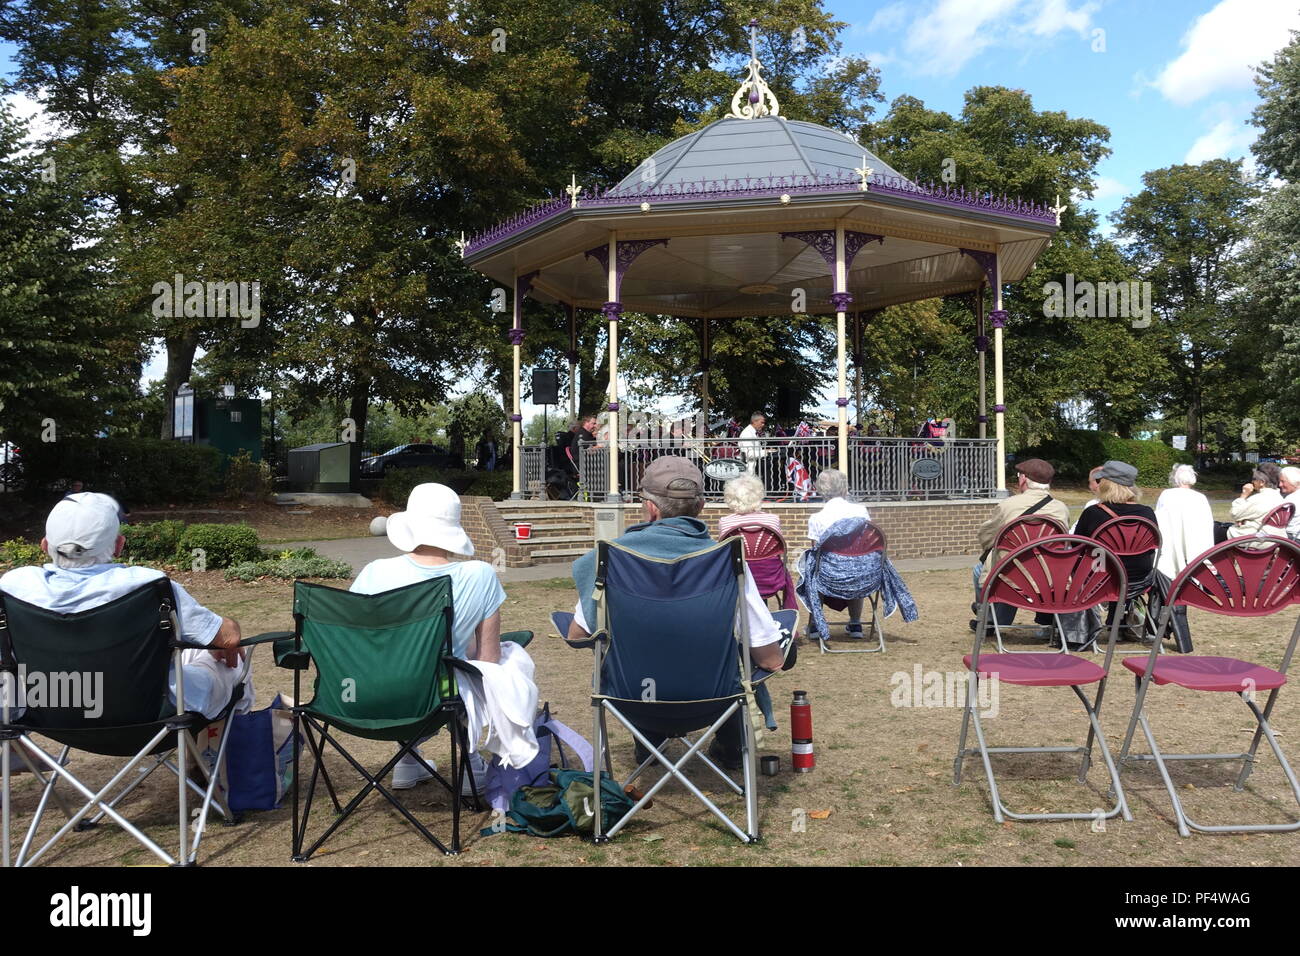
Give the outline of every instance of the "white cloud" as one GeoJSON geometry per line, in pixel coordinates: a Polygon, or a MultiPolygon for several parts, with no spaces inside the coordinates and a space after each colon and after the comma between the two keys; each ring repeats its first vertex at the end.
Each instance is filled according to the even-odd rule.
{"type": "Polygon", "coordinates": [[[61,125],[47,113],[41,103],[21,93],[13,93],[0,98],[14,116],[28,123],[26,141],[34,145],[36,142],[60,134],[61,125]]]}
{"type": "Polygon", "coordinates": [[[1196,140],[1188,151],[1184,159],[1185,164],[1195,165],[1210,159],[1227,158],[1239,158],[1246,154],[1258,131],[1239,120],[1225,119],[1214,125],[1211,129],[1196,140]]]}
{"type": "Polygon", "coordinates": [[[952,75],[991,45],[1023,45],[1070,30],[1084,36],[1101,4],[1093,0],[1071,8],[1069,0],[939,0],[927,10],[915,15],[907,34],[905,46],[920,74],[952,75]]]}
{"type": "Polygon", "coordinates": [[[1096,177],[1092,201],[1098,202],[1111,199],[1125,197],[1131,194],[1132,190],[1124,183],[1114,178],[1102,175],[1096,177]]]}
{"type": "Polygon", "coordinates": [[[1293,0],[1223,0],[1194,22],[1182,39],[1183,52],[1164,66],[1152,84],[1168,99],[1177,105],[1185,106],[1219,90],[1249,88],[1253,81],[1253,67],[1267,60],[1290,41],[1289,30],[1300,28],[1300,5],[1293,0]]]}
{"type": "Polygon", "coordinates": [[[900,0],[876,11],[870,22],[866,25],[865,32],[870,33],[880,30],[885,31],[895,31],[902,27],[907,19],[909,9],[906,3],[900,0]]]}

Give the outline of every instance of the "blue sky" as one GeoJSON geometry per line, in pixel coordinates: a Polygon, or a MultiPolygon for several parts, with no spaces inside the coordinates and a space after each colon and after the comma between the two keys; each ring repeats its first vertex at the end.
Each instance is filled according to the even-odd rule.
{"type": "MultiPolygon", "coordinates": [[[[1089,205],[1101,214],[1103,224],[1125,197],[1140,190],[1142,173],[1169,165],[1218,158],[1247,158],[1256,130],[1246,122],[1257,100],[1250,67],[1266,60],[1289,41],[1289,29],[1300,29],[1300,0],[886,0],[825,0],[826,8],[849,25],[842,34],[843,54],[865,56],[882,71],[883,110],[901,93],[916,96],[932,108],[958,114],[966,91],[977,85],[1000,85],[1028,90],[1037,108],[1092,119],[1110,128],[1112,154],[1098,167],[1098,189],[1089,205]]],[[[12,71],[12,46],[0,43],[0,72],[12,71]]],[[[18,111],[31,115],[35,105],[20,102],[18,111]]],[[[157,360],[145,372],[149,376],[162,373],[157,360]]],[[[525,418],[541,410],[525,404],[525,418]]]]}

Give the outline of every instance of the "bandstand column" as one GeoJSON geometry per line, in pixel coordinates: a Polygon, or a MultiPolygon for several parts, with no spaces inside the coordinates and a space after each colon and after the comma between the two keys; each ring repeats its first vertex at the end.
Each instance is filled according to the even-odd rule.
{"type": "Polygon", "coordinates": [[[976,325],[977,331],[975,345],[977,353],[979,386],[978,405],[979,409],[978,420],[979,437],[984,440],[987,436],[987,366],[986,357],[988,346],[988,339],[985,328],[983,286],[975,293],[976,325]]]}
{"type": "Polygon", "coordinates": [[[710,403],[709,383],[711,366],[711,347],[709,318],[705,317],[702,321],[701,356],[699,366],[699,370],[701,374],[701,415],[700,426],[697,430],[696,438],[707,438],[709,433],[710,403]]]}
{"type": "Polygon", "coordinates": [[[995,432],[997,452],[996,479],[999,492],[1006,493],[1006,477],[1005,470],[1006,454],[1005,431],[1005,402],[1003,356],[1003,332],[1008,313],[1003,309],[1000,261],[995,257],[993,268],[994,275],[993,292],[993,300],[994,308],[990,315],[993,331],[994,363],[994,396],[995,432]]]}
{"type": "Polygon", "coordinates": [[[512,412],[510,418],[512,425],[512,499],[523,499],[522,484],[523,452],[522,447],[522,420],[520,399],[521,351],[524,334],[522,327],[522,293],[520,277],[516,271],[514,278],[513,312],[511,328],[508,333],[512,348],[512,412]]]}
{"type": "Polygon", "coordinates": [[[852,296],[846,290],[846,272],[845,230],[842,224],[835,227],[835,292],[830,296],[837,315],[837,397],[836,402],[838,414],[838,468],[847,475],[849,471],[848,460],[847,409],[848,403],[846,357],[846,312],[852,301],[852,296]]]}
{"type": "Polygon", "coordinates": [[[609,430],[609,484],[607,500],[615,502],[621,500],[619,488],[619,460],[618,445],[621,436],[617,382],[618,366],[618,322],[622,309],[619,301],[618,250],[616,237],[612,232],[608,242],[607,265],[607,288],[609,298],[602,310],[608,322],[609,382],[608,394],[609,430]]]}
{"type": "Polygon", "coordinates": [[[568,323],[569,339],[569,348],[566,354],[568,363],[569,385],[569,415],[571,423],[577,417],[578,409],[577,364],[579,357],[577,346],[576,309],[573,304],[564,303],[568,323]]]}

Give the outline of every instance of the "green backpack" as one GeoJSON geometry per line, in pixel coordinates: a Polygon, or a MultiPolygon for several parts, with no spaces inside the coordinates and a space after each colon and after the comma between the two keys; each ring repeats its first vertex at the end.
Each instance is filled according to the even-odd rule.
{"type": "MultiPolygon", "coordinates": [[[[499,823],[482,831],[483,835],[504,831],[526,833],[541,837],[554,837],[573,831],[589,838],[593,834],[592,773],[587,771],[552,769],[549,773],[551,784],[542,786],[524,786],[514,791],[504,824],[499,823]]],[[[606,830],[625,815],[634,805],[632,799],[603,771],[600,776],[602,823],[606,830]]]]}

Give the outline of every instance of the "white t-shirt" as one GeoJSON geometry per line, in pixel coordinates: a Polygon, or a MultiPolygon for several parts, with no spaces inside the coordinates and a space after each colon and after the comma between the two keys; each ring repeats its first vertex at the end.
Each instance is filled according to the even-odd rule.
{"type": "Polygon", "coordinates": [[[821,510],[808,517],[808,536],[814,543],[818,543],[830,527],[836,522],[845,518],[861,518],[870,520],[868,510],[864,505],[849,501],[841,496],[827,501],[821,510]]]}
{"type": "Polygon", "coordinates": [[[497,611],[504,602],[506,594],[491,566],[481,561],[453,562],[441,565],[423,565],[404,554],[396,557],[372,561],[363,568],[351,585],[350,591],[366,594],[376,594],[445,575],[451,577],[454,612],[452,635],[452,654],[464,661],[478,625],[497,611]]]}
{"type": "Polygon", "coordinates": [[[1300,490],[1298,490],[1284,497],[1284,502],[1292,503],[1295,508],[1295,514],[1291,521],[1287,527],[1287,534],[1294,540],[1300,540],[1300,490]]]}
{"type": "Polygon", "coordinates": [[[769,450],[764,446],[758,433],[754,426],[750,424],[741,431],[739,438],[739,442],[746,458],[753,459],[764,457],[768,454],[769,450]]]}

